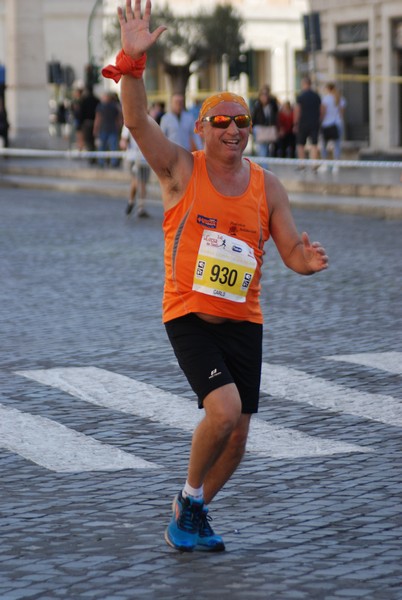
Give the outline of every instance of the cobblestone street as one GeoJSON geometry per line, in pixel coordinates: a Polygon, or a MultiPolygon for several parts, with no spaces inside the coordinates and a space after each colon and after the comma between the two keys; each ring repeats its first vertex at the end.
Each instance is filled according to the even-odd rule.
{"type": "Polygon", "coordinates": [[[211,507],[214,529],[224,537],[227,551],[218,555],[177,553],[164,542],[163,533],[170,516],[170,503],[185,479],[195,398],[178,367],[161,322],[163,268],[162,209],[158,201],[149,202],[150,219],[126,218],[124,200],[92,195],[81,196],[55,191],[0,188],[0,341],[0,515],[0,599],[54,600],[209,599],[254,600],[402,600],[402,382],[402,220],[385,220],[336,212],[293,209],[299,230],[322,242],[331,258],[329,270],[305,279],[285,269],[271,241],[266,248],[262,301],[265,316],[264,365],[260,411],[243,465],[211,507]],[[175,419],[176,406],[183,410],[181,422],[175,419]]]}

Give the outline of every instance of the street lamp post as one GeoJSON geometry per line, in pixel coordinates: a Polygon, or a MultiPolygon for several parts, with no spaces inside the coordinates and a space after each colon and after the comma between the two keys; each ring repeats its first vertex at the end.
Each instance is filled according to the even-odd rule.
{"type": "Polygon", "coordinates": [[[94,60],[92,43],[93,31],[93,24],[96,13],[98,8],[103,2],[103,0],[96,0],[91,11],[88,21],[87,33],[88,55],[88,64],[94,64],[94,60]]]}

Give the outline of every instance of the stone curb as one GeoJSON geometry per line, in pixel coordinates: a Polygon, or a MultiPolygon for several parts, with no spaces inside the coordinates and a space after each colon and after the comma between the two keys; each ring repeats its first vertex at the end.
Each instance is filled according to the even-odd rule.
{"type": "MultiPolygon", "coordinates": [[[[287,191],[294,206],[307,209],[331,210],[388,219],[402,219],[402,186],[394,185],[376,185],[329,182],[291,179],[289,177],[278,175],[287,191]]],[[[92,168],[82,168],[78,165],[74,168],[27,167],[2,164],[0,172],[0,186],[18,188],[55,190],[69,193],[99,195],[122,200],[127,197],[130,177],[128,170],[107,170],[92,168]]],[[[149,199],[160,200],[160,189],[158,183],[153,177],[148,187],[149,199]]]]}

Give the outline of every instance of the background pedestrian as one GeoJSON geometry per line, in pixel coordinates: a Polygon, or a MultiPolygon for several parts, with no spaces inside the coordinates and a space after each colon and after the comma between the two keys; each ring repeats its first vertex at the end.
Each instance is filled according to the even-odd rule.
{"type": "MultiPolygon", "coordinates": [[[[94,136],[99,139],[99,150],[103,152],[106,151],[113,151],[117,152],[119,149],[119,143],[121,131],[123,124],[123,119],[120,102],[115,94],[108,92],[102,95],[101,102],[97,105],[96,109],[94,125],[94,136]]],[[[118,167],[121,161],[116,157],[112,157],[109,164],[113,167],[118,167]]],[[[102,168],[107,162],[101,157],[97,162],[102,168]]]]}
{"type": "Polygon", "coordinates": [[[271,156],[275,156],[276,150],[276,144],[278,137],[277,121],[279,108],[279,104],[275,96],[271,94],[270,86],[264,85],[260,90],[252,111],[253,132],[257,156],[264,157],[271,156]]]}
{"type": "Polygon", "coordinates": [[[192,151],[197,149],[197,144],[194,132],[194,121],[189,112],[185,108],[185,99],[183,94],[179,93],[174,93],[171,98],[170,109],[160,118],[160,126],[162,131],[169,140],[181,146],[187,150],[192,151]]]}
{"type": "Polygon", "coordinates": [[[132,212],[137,200],[137,216],[141,218],[149,217],[148,213],[145,209],[146,196],[147,192],[147,186],[150,176],[150,168],[135,140],[126,126],[123,126],[121,137],[121,148],[127,151],[126,159],[129,163],[131,175],[131,180],[130,184],[129,197],[125,212],[129,216],[132,212]]]}
{"type": "MultiPolygon", "coordinates": [[[[321,116],[321,99],[318,93],[312,89],[312,82],[310,77],[304,77],[301,83],[302,91],[297,97],[294,112],[294,128],[296,136],[297,150],[298,159],[303,160],[306,156],[305,149],[307,141],[310,140],[309,155],[310,158],[316,160],[318,157],[318,140],[320,128],[321,116]]],[[[301,164],[299,168],[305,167],[301,164]]],[[[318,168],[314,165],[313,169],[318,168]]]]}
{"type": "MultiPolygon", "coordinates": [[[[93,92],[92,87],[85,87],[80,103],[79,116],[79,125],[81,129],[85,150],[92,152],[96,150],[95,144],[94,127],[96,109],[100,101],[98,97],[93,92]]],[[[88,160],[90,164],[96,164],[96,158],[92,157],[88,160]]]]}
{"type": "MultiPolygon", "coordinates": [[[[325,87],[325,92],[322,98],[321,147],[321,155],[323,159],[327,159],[328,155],[328,147],[330,143],[333,148],[333,156],[334,160],[339,160],[341,156],[341,143],[343,132],[343,119],[346,102],[339,92],[334,83],[330,82],[325,87]]],[[[335,173],[339,170],[336,164],[333,169],[335,173]]],[[[327,165],[323,165],[325,170],[327,165]]]]}
{"type": "Polygon", "coordinates": [[[7,112],[3,98],[0,95],[0,136],[3,140],[3,144],[4,148],[8,148],[9,144],[8,134],[9,128],[9,123],[8,119],[7,112]]]}
{"type": "Polygon", "coordinates": [[[294,124],[293,107],[289,101],[285,101],[280,107],[278,115],[278,131],[277,152],[277,156],[283,158],[295,158],[296,144],[296,139],[294,131],[294,124]]]}

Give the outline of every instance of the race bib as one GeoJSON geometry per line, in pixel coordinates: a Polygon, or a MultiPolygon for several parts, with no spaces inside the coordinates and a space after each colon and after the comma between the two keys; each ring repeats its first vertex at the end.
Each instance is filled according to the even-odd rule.
{"type": "Polygon", "coordinates": [[[195,269],[192,289],[199,292],[237,302],[245,302],[247,293],[257,266],[257,262],[254,255],[254,250],[245,242],[216,231],[204,230],[199,249],[195,269]]]}

